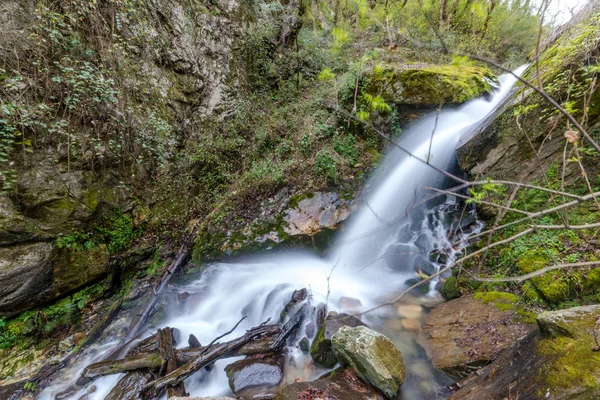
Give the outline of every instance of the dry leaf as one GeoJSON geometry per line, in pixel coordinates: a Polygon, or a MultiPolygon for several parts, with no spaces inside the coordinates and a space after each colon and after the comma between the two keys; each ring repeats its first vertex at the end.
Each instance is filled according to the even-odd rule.
{"type": "Polygon", "coordinates": [[[566,139],[569,143],[574,143],[578,141],[579,137],[579,132],[574,130],[567,130],[564,135],[566,139]]]}

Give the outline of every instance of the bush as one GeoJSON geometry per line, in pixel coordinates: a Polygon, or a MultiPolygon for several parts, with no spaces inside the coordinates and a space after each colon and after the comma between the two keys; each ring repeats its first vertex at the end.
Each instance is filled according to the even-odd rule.
{"type": "Polygon", "coordinates": [[[335,182],[337,177],[337,173],[336,164],[330,152],[326,149],[322,149],[317,153],[315,162],[314,167],[314,172],[319,175],[325,176],[329,182],[335,182]]]}

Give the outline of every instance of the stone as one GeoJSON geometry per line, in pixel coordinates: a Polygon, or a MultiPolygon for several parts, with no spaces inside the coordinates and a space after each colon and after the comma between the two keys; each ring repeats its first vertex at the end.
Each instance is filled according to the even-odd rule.
{"type": "Polygon", "coordinates": [[[357,327],[342,327],[331,339],[333,352],[342,364],[352,368],[362,380],[370,383],[377,388],[389,399],[395,399],[404,380],[406,372],[402,356],[391,341],[383,335],[363,326],[357,327]]]}
{"type": "Polygon", "coordinates": [[[449,396],[448,400],[507,399],[517,393],[522,399],[579,400],[590,400],[600,398],[600,352],[594,350],[593,332],[600,317],[600,306],[594,305],[541,313],[537,318],[540,331],[534,331],[504,350],[494,362],[460,382],[454,393],[449,396]]]}
{"type": "Polygon", "coordinates": [[[67,352],[71,350],[75,345],[74,340],[74,335],[72,335],[64,339],[59,342],[58,347],[59,351],[63,352],[67,352]]]}
{"type": "Polygon", "coordinates": [[[296,204],[292,204],[290,209],[286,210],[283,218],[287,225],[284,229],[286,233],[292,236],[299,235],[313,235],[325,228],[334,229],[341,222],[347,219],[356,206],[355,202],[349,202],[340,198],[336,193],[328,192],[318,192],[307,195],[296,204]]]}
{"type": "Polygon", "coordinates": [[[384,398],[374,387],[367,383],[361,381],[351,368],[336,370],[315,381],[293,383],[282,388],[276,395],[275,400],[375,400],[383,400],[384,398]]]}
{"type": "Polygon", "coordinates": [[[485,304],[470,294],[447,302],[434,307],[425,320],[420,333],[420,342],[426,350],[433,363],[435,368],[460,375],[471,366],[480,366],[496,358],[500,352],[535,329],[535,325],[520,322],[513,315],[510,309],[501,310],[491,303],[485,304]]]}
{"type": "Polygon", "coordinates": [[[249,358],[241,360],[229,365],[225,368],[228,378],[229,385],[232,391],[236,394],[241,394],[253,389],[263,389],[275,387],[282,381],[284,374],[284,357],[280,355],[278,356],[259,358],[249,358]]]}
{"type": "Polygon", "coordinates": [[[418,319],[414,318],[406,318],[401,320],[401,325],[405,330],[414,332],[418,332],[421,328],[421,323],[418,319]]]}
{"type": "Polygon", "coordinates": [[[398,316],[406,318],[414,318],[416,319],[421,317],[423,312],[423,309],[421,305],[415,304],[402,304],[397,307],[397,312],[398,316]]]}
{"type": "Polygon", "coordinates": [[[215,397],[211,396],[207,397],[180,397],[174,396],[176,397],[171,397],[167,400],[236,400],[235,398],[229,397],[219,396],[215,397]]]}
{"type": "Polygon", "coordinates": [[[362,302],[358,299],[353,298],[349,297],[341,297],[338,302],[340,309],[347,311],[355,311],[359,310],[362,306],[362,302]]]}
{"type": "Polygon", "coordinates": [[[334,367],[338,361],[333,352],[331,345],[331,339],[336,332],[343,326],[355,327],[360,326],[366,326],[363,322],[356,318],[343,313],[339,314],[334,312],[330,312],[322,325],[319,329],[315,338],[310,348],[310,354],[314,362],[330,368],[334,367]]]}
{"type": "Polygon", "coordinates": [[[444,280],[441,287],[441,293],[443,297],[447,300],[452,300],[461,297],[461,292],[459,287],[457,287],[457,279],[454,275],[444,280]]]}
{"type": "Polygon", "coordinates": [[[589,306],[585,306],[570,308],[565,310],[549,311],[544,311],[537,316],[537,323],[541,332],[554,337],[564,336],[575,337],[577,334],[578,324],[575,323],[581,319],[596,319],[600,314],[600,305],[591,305],[589,306]]]}

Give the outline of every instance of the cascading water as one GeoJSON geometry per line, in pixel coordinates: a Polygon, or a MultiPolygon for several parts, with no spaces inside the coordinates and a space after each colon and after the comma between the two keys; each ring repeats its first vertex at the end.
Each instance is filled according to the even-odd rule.
{"type": "MultiPolygon", "coordinates": [[[[426,116],[403,134],[399,141],[400,146],[422,160],[409,155],[399,148],[392,148],[383,165],[367,185],[364,204],[354,215],[348,228],[339,238],[326,258],[303,252],[285,252],[245,259],[243,263],[217,263],[206,268],[199,280],[178,289],[189,294],[198,301],[188,301],[186,311],[177,310],[165,325],[178,328],[183,338],[193,333],[204,344],[235,326],[242,316],[248,316],[225,340],[241,335],[248,329],[270,318],[275,322],[295,289],[307,288],[311,295],[308,301],[315,305],[326,302],[329,311],[363,311],[392,299],[407,287],[407,281],[415,278],[415,270],[431,275],[461,248],[460,237],[466,241],[469,232],[479,228],[473,218],[463,214],[456,216],[459,207],[455,198],[448,196],[433,206],[416,208],[404,218],[408,208],[424,195],[426,187],[443,187],[445,177],[422,161],[427,160],[437,168],[447,170],[455,165],[455,147],[462,136],[474,130],[508,95],[516,80],[512,75],[505,75],[500,78],[500,87],[490,98],[473,100],[459,108],[446,110],[426,116]],[[462,227],[461,235],[452,233],[462,227]]],[[[407,367],[407,379],[402,388],[401,399],[435,398],[438,387],[448,383],[447,378],[432,368],[423,351],[416,343],[417,335],[406,321],[411,318],[420,324],[420,305],[435,300],[435,294],[431,293],[427,296],[410,296],[396,309],[382,308],[361,317],[367,324],[391,338],[402,353],[407,367]]],[[[231,393],[223,369],[232,359],[217,361],[215,368],[198,372],[185,381],[186,389],[194,396],[226,395],[231,393]]],[[[327,370],[313,365],[309,357],[293,346],[289,348],[285,382],[314,379],[327,370]]],[[[76,380],[84,366],[112,350],[116,344],[106,344],[94,348],[95,352],[64,373],[63,382],[48,388],[41,394],[41,399],[52,399],[76,380]]],[[[107,376],[68,396],[77,399],[85,395],[88,400],[102,400],[118,380],[120,376],[107,376]]],[[[525,67],[521,67],[514,73],[521,74],[525,67]]]]}

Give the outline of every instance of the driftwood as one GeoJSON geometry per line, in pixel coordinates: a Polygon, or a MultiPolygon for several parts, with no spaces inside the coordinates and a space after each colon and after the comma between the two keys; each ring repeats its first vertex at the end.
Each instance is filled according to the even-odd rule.
{"type": "Polygon", "coordinates": [[[129,334],[127,338],[128,340],[136,336],[150,314],[158,302],[161,294],[167,286],[173,276],[179,269],[186,259],[188,254],[187,249],[182,249],[171,267],[167,269],[161,280],[160,286],[154,290],[154,294],[145,303],[137,319],[131,325],[129,334]]]}
{"type": "Polygon", "coordinates": [[[139,400],[139,395],[143,388],[153,377],[151,372],[147,370],[133,371],[129,373],[119,380],[119,382],[111,390],[104,400],[139,400]]]}
{"type": "MultiPolygon", "coordinates": [[[[178,364],[173,346],[174,342],[173,337],[173,330],[169,327],[158,330],[156,335],[157,339],[157,344],[159,353],[163,361],[159,375],[165,375],[177,370],[178,364]]],[[[186,394],[184,383],[181,382],[176,385],[167,388],[167,398],[178,396],[185,396],[186,394]]]]}
{"type": "Polygon", "coordinates": [[[257,327],[250,329],[243,336],[224,343],[215,344],[206,348],[195,358],[191,361],[167,375],[152,382],[146,385],[145,390],[150,391],[158,392],[169,386],[174,386],[181,382],[198,370],[213,363],[224,356],[238,349],[250,341],[267,336],[273,335],[279,332],[279,328],[277,326],[261,324],[257,327]]]}
{"type": "MultiPolygon", "coordinates": [[[[101,376],[126,372],[138,369],[147,368],[154,370],[159,370],[163,362],[158,351],[155,350],[151,352],[138,354],[118,360],[103,361],[88,365],[83,371],[82,376],[86,378],[95,378],[101,376]]],[[[275,340],[274,333],[263,338],[251,341],[235,350],[223,355],[224,358],[262,354],[272,351],[271,348],[275,340]]],[[[178,365],[182,365],[190,362],[197,358],[208,347],[201,347],[197,348],[190,348],[178,350],[174,350],[175,355],[178,365]]],[[[154,336],[149,337],[154,341],[154,336]]]]}
{"type": "Polygon", "coordinates": [[[270,351],[280,351],[284,346],[288,337],[295,333],[302,323],[308,312],[309,306],[308,304],[304,304],[284,325],[281,329],[281,331],[271,346],[270,351]]]}

